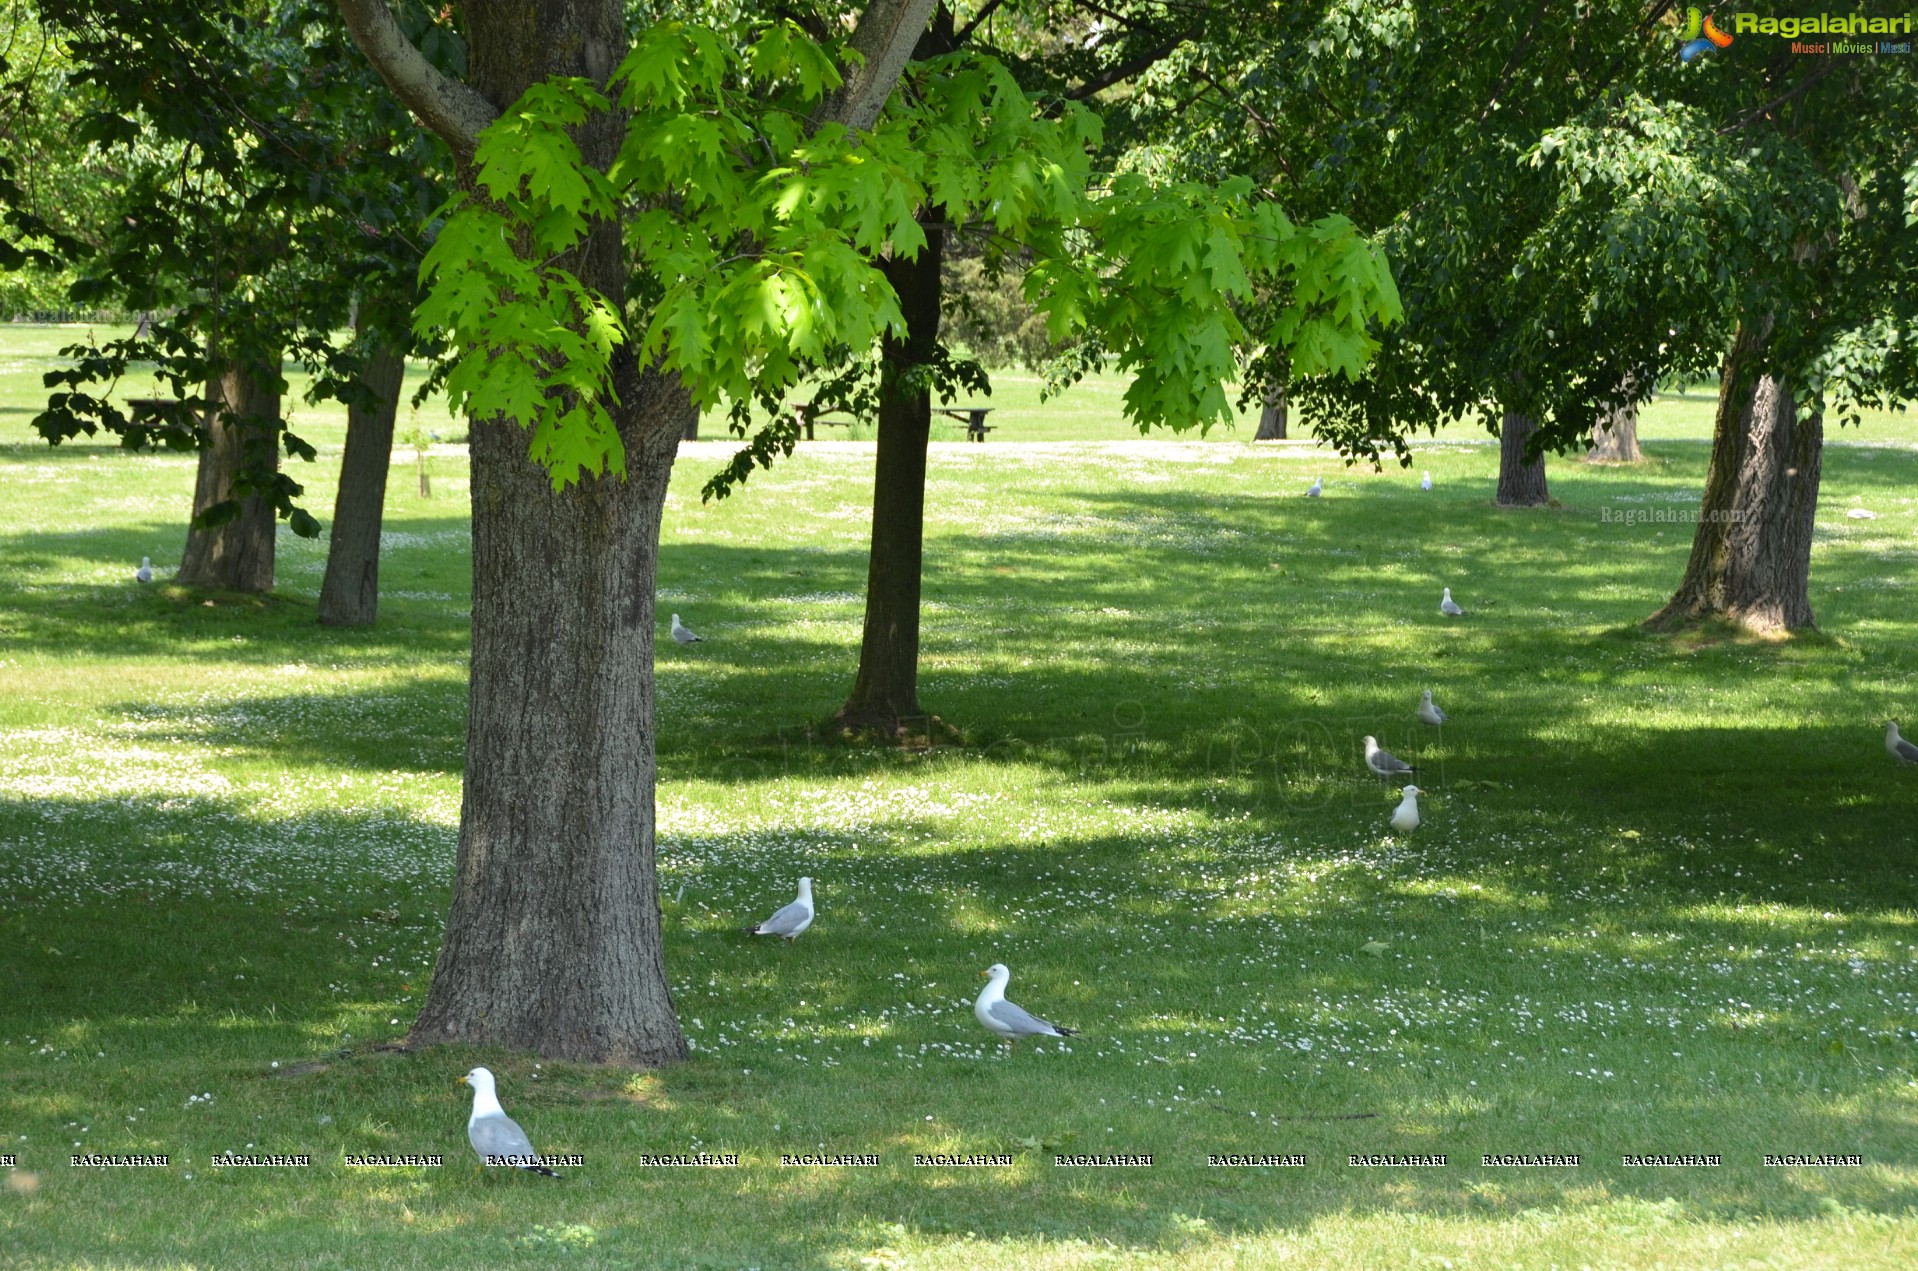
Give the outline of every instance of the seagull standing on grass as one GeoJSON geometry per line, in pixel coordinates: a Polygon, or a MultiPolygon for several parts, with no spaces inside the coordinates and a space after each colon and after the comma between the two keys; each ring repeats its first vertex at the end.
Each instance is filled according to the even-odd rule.
{"type": "Polygon", "coordinates": [[[1423,691],[1420,703],[1416,711],[1418,719],[1431,726],[1440,727],[1446,722],[1448,715],[1434,703],[1432,691],[1428,689],[1423,691]]]}
{"type": "Polygon", "coordinates": [[[1420,488],[1424,491],[1431,491],[1433,488],[1433,482],[1429,471],[1425,471],[1423,475],[1420,488]]]}
{"type": "Polygon", "coordinates": [[[143,556],[141,565],[136,571],[135,576],[137,581],[144,584],[153,582],[153,572],[150,565],[150,557],[143,556]]]}
{"type": "Polygon", "coordinates": [[[683,645],[701,641],[702,638],[683,625],[678,614],[672,614],[671,635],[676,642],[683,645]]]}
{"type": "Polygon", "coordinates": [[[1887,721],[1886,750],[1902,764],[1918,763],[1918,746],[1900,736],[1896,721],[1887,721]]]}
{"type": "Polygon", "coordinates": [[[1316,498],[1321,496],[1322,492],[1322,478],[1315,477],[1314,483],[1307,489],[1306,496],[1316,498]]]}
{"type": "Polygon", "coordinates": [[[1376,775],[1382,778],[1390,778],[1415,773],[1418,769],[1379,747],[1375,738],[1368,735],[1364,739],[1366,765],[1376,775]]]}
{"type": "Polygon", "coordinates": [[[1441,613],[1448,616],[1462,616],[1465,611],[1454,602],[1448,586],[1443,591],[1443,596],[1439,608],[1441,613]]]}
{"type": "Polygon", "coordinates": [[[457,1080],[473,1088],[473,1105],[468,1124],[469,1141],[481,1159],[482,1168],[489,1165],[507,1165],[556,1179],[561,1177],[558,1173],[537,1163],[537,1154],[523,1129],[505,1114],[497,1098],[494,1076],[486,1067],[476,1067],[457,1080]]]}
{"type": "Polygon", "coordinates": [[[1419,826],[1420,820],[1416,797],[1423,792],[1417,787],[1408,785],[1402,790],[1403,798],[1392,815],[1390,823],[1394,831],[1401,834],[1409,834],[1419,826]]]}
{"type": "Polygon", "coordinates": [[[742,928],[746,933],[756,935],[780,935],[790,941],[795,939],[809,927],[815,915],[810,877],[802,877],[799,881],[798,896],[794,901],[780,908],[762,922],[742,928]]]}
{"type": "Polygon", "coordinates": [[[981,975],[990,981],[975,1001],[975,1016],[985,1028],[1006,1041],[1010,1054],[1019,1038],[1039,1036],[1068,1037],[1077,1035],[1078,1030],[1055,1025],[1031,1015],[1021,1008],[1005,1000],[1004,992],[1009,979],[1009,969],[1003,964],[995,964],[981,975]]]}

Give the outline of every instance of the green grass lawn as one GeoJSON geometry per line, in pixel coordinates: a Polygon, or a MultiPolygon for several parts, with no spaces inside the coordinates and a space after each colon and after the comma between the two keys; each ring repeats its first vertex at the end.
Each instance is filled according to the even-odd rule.
{"type": "MultiPolygon", "coordinates": [[[[380,626],[347,633],[313,623],[325,544],[281,535],[280,593],[268,601],[204,597],[130,578],[143,553],[165,577],[179,558],[193,461],[39,442],[26,430],[47,333],[8,331],[0,388],[0,1145],[0,1263],[12,1267],[935,1267],[1912,1266],[1918,1259],[1918,775],[1884,754],[1882,720],[1918,716],[1918,428],[1884,417],[1828,449],[1812,576],[1821,633],[1788,642],[1639,634],[1684,565],[1696,508],[1710,402],[1668,398],[1647,415],[1648,464],[1623,470],[1552,461],[1553,509],[1514,514],[1490,506],[1497,451],[1465,428],[1420,449],[1414,469],[1371,474],[1304,444],[1133,441],[1105,398],[1006,405],[990,444],[936,444],[931,460],[922,697],[972,744],[926,755],[847,750],[809,737],[849,688],[860,632],[871,446],[820,442],[716,505],[697,494],[730,445],[685,445],[667,512],[660,599],[707,639],[660,652],[660,844],[672,981],[694,1059],[639,1075],[469,1049],[393,1052],[425,990],[451,880],[463,745],[469,556],[463,448],[435,450],[433,498],[419,499],[402,454],[389,495],[380,626]],[[584,1156],[564,1181],[474,1174],[457,1076],[479,1062],[542,1151],[584,1156]],[[970,1013],[981,970],[1009,963],[1012,999],[1083,1034],[1004,1058],[970,1013]],[[1398,841],[1358,752],[1365,733],[1423,766],[1425,826],[1398,841]],[[813,876],[820,917],[792,947],[736,932],[789,898],[800,874],[813,876]],[[168,1152],[163,1170],[72,1168],[73,1152],[168,1152]],[[214,1169],[224,1150],[311,1154],[308,1169],[214,1169]],[[347,1153],[443,1153],[444,1169],[349,1169],[347,1153]],[[1054,1152],[1152,1153],[1151,1169],[1066,1169],[1054,1152]],[[915,1168],[913,1152],[1011,1153],[1010,1168],[915,1168]],[[781,1168],[782,1152],[879,1153],[876,1168],[781,1168]],[[735,1169],[648,1169],[644,1152],[737,1153],[735,1169]],[[1209,1168],[1208,1153],[1303,1153],[1304,1168],[1209,1168]],[[1482,1153],[1579,1153],[1578,1169],[1482,1166],[1482,1153]],[[1443,1168],[1353,1168],[1349,1153],[1446,1154],[1443,1168]],[[1625,1168],[1624,1153],[1717,1154],[1719,1168],[1625,1168]],[[1763,1153],[1856,1154],[1856,1168],[1766,1168],[1763,1153]],[[1412,717],[1425,687],[1453,716],[1441,738],[1412,717]],[[1444,585],[1469,612],[1450,622],[1435,611],[1444,585]]],[[[330,512],[340,424],[316,417],[315,511],[330,512]]]]}

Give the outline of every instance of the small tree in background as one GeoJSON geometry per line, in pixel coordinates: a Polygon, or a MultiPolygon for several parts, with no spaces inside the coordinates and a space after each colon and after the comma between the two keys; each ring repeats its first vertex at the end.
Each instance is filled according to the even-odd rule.
{"type": "MultiPolygon", "coordinates": [[[[284,516],[298,534],[317,535],[319,523],[298,505],[302,486],[279,469],[279,455],[313,456],[282,418],[283,360],[290,356],[314,375],[310,399],[335,398],[348,405],[347,449],[320,606],[321,621],[347,626],[371,622],[376,611],[378,542],[391,440],[421,246],[416,229],[436,202],[433,172],[444,165],[399,108],[380,94],[331,7],[309,0],[273,7],[236,0],[211,7],[132,0],[42,0],[45,19],[60,35],[74,83],[93,104],[74,136],[112,159],[117,178],[83,248],[69,253],[75,302],[150,312],[153,318],[127,339],[73,346],[74,367],[48,377],[56,392],[34,424],[51,442],[106,430],[131,449],[161,443],[201,455],[194,510],[178,581],[193,586],[255,591],[272,589],[275,519],[284,516]],[[121,379],[144,361],[172,397],[128,411],[110,400],[121,379]],[[350,317],[356,336],[342,348],[334,336],[350,317]]],[[[401,12],[442,59],[462,56],[456,40],[438,38],[423,7],[412,3],[401,12]]]]}

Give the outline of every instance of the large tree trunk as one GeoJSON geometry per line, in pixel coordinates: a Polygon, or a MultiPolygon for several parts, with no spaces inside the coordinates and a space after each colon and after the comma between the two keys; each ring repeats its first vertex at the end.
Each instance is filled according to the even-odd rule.
{"type": "Polygon", "coordinates": [[[1602,415],[1591,434],[1592,444],[1585,456],[1585,461],[1595,463],[1637,463],[1643,459],[1637,436],[1637,404],[1633,385],[1628,381],[1620,390],[1620,400],[1602,415]]]}
{"type": "Polygon", "coordinates": [[[473,610],[470,699],[457,877],[445,942],[413,1039],[502,1045],[575,1061],[653,1065],[687,1054],[667,984],[655,862],[654,602],[660,520],[677,443],[693,408],[678,382],[631,373],[621,384],[620,425],[627,448],[627,477],[600,477],[556,494],[544,469],[529,459],[524,431],[514,420],[472,420],[473,610]]]}
{"type": "MultiPolygon", "coordinates": [[[[629,342],[614,355],[615,400],[607,403],[625,448],[627,470],[555,491],[546,470],[531,458],[520,420],[470,419],[473,540],[472,640],[467,744],[457,871],[446,936],[413,1040],[507,1046],[571,1061],[655,1065],[687,1055],[668,987],[656,873],[654,614],[659,528],[673,459],[694,411],[678,379],[641,372],[629,342]]],[[[602,85],[627,46],[625,8],[618,0],[532,0],[524,4],[466,5],[470,87],[495,111],[516,100],[529,85],[555,75],[585,76],[602,85]]],[[[626,273],[619,225],[601,222],[563,264],[618,311],[624,304],[626,273]]],[[[573,134],[586,161],[603,169],[616,157],[626,120],[617,110],[593,116],[573,134]]],[[[391,84],[411,74],[437,85],[424,111],[480,111],[460,88],[441,85],[399,50],[391,84]]],[[[374,4],[358,14],[376,28],[385,11],[374,4]]]]}
{"type": "MultiPolygon", "coordinates": [[[[262,366],[227,366],[208,394],[225,408],[211,407],[204,425],[208,433],[200,450],[193,509],[196,519],[210,507],[233,498],[234,483],[249,449],[277,471],[279,438],[274,424],[281,416],[275,371],[262,366]]],[[[175,581],[190,587],[260,593],[272,591],[275,571],[276,512],[270,500],[253,494],[238,500],[239,515],[211,528],[190,527],[175,581]]]]}
{"type": "Polygon", "coordinates": [[[1509,413],[1504,416],[1500,429],[1501,443],[1500,471],[1496,497],[1497,505],[1505,507],[1532,507],[1545,505],[1549,502],[1544,456],[1542,452],[1532,461],[1526,462],[1524,455],[1526,443],[1536,430],[1536,422],[1528,416],[1509,413]]]}
{"type": "Polygon", "coordinates": [[[1809,598],[1809,564],[1822,460],[1822,414],[1813,413],[1799,420],[1790,389],[1765,366],[1765,344],[1770,324],[1742,325],[1723,367],[1712,453],[1691,556],[1676,594],[1648,623],[1667,628],[1705,617],[1721,618],[1760,633],[1801,630],[1815,625],[1809,598]]]}
{"type": "Polygon", "coordinates": [[[1284,384],[1275,379],[1267,382],[1263,396],[1263,407],[1255,440],[1287,439],[1288,434],[1288,406],[1286,388],[1284,384]]]}
{"type": "MultiPolygon", "coordinates": [[[[590,479],[556,492],[546,471],[530,459],[522,424],[506,419],[470,420],[474,575],[469,722],[457,874],[445,941],[413,1039],[502,1045],[575,1061],[656,1064],[687,1054],[667,984],[655,864],[654,606],[660,519],[678,442],[694,419],[690,396],[678,380],[640,369],[629,341],[614,353],[611,414],[626,451],[627,476],[590,479]]],[[[584,76],[602,86],[629,45],[622,0],[477,0],[464,6],[468,80],[448,80],[405,40],[384,0],[337,0],[353,37],[391,89],[448,142],[469,185],[478,132],[530,85],[556,75],[584,76]]],[[[866,55],[845,91],[839,121],[870,125],[934,0],[875,0],[863,11],[853,44],[866,55]]],[[[603,222],[560,263],[619,312],[625,307],[626,264],[620,225],[603,222]]],[[[585,161],[603,170],[617,154],[627,121],[617,109],[593,116],[573,134],[585,161]]]]}
{"type": "Polygon", "coordinates": [[[905,340],[887,336],[882,345],[881,386],[866,611],[860,661],[850,696],[836,716],[840,726],[856,731],[876,730],[898,738],[910,730],[907,721],[924,717],[916,696],[919,638],[925,483],[931,411],[930,390],[915,372],[933,355],[940,323],[943,226],[927,212],[927,245],[913,261],[894,256],[882,264],[908,322],[905,340]]]}
{"type": "Polygon", "coordinates": [[[384,498],[391,464],[394,427],[404,376],[404,359],[400,347],[380,347],[372,353],[358,381],[374,398],[371,409],[350,402],[344,454],[325,573],[319,599],[319,622],[332,626],[368,626],[375,622],[378,599],[378,569],[384,498]]]}

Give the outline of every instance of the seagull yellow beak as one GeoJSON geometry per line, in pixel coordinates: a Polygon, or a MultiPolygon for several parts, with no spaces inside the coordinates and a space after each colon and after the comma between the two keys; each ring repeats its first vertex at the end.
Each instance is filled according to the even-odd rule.
{"type": "Polygon", "coordinates": [[[990,972],[981,971],[979,978],[985,979],[990,978],[990,972]]]}
{"type": "Polygon", "coordinates": [[[456,1084],[469,1084],[466,1076],[462,1075],[456,1079],[456,1084]]]}

